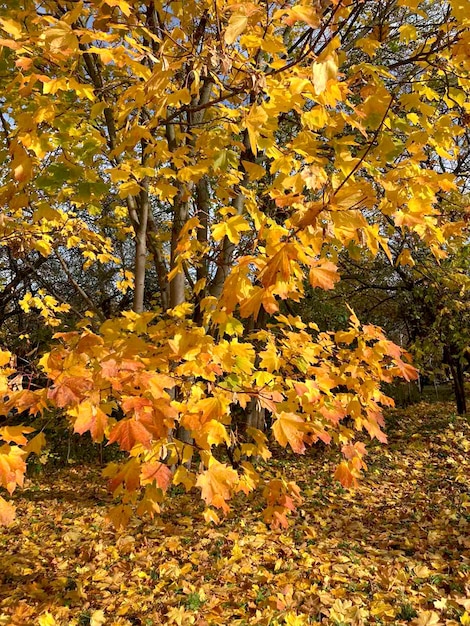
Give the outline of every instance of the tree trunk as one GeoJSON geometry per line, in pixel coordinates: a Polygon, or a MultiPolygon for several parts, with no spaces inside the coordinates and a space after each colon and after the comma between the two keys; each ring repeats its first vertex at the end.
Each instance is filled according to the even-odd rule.
{"type": "Polygon", "coordinates": [[[465,415],[467,411],[464,383],[463,367],[460,358],[453,353],[455,352],[445,346],[444,351],[444,362],[448,364],[452,375],[454,391],[456,401],[457,411],[459,415],[465,415]]]}
{"type": "Polygon", "coordinates": [[[147,226],[149,209],[148,188],[148,180],[143,181],[144,189],[141,191],[139,199],[139,223],[135,235],[135,242],[134,293],[133,310],[137,313],[143,312],[144,308],[145,281],[146,273],[147,249],[147,226]]]}
{"type": "Polygon", "coordinates": [[[262,407],[260,405],[256,398],[253,398],[250,402],[247,408],[247,427],[255,428],[263,432],[265,431],[265,409],[262,407]]]}
{"type": "Polygon", "coordinates": [[[466,399],[465,395],[464,382],[463,369],[460,360],[456,360],[456,361],[451,368],[453,380],[455,397],[456,399],[457,411],[459,415],[465,415],[467,411],[466,404],[466,399]]]}

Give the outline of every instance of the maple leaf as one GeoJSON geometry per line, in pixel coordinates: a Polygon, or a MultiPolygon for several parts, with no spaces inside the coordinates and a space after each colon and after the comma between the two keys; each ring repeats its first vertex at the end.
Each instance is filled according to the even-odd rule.
{"type": "Polygon", "coordinates": [[[396,359],[395,362],[400,373],[406,381],[410,382],[412,380],[416,380],[418,377],[418,371],[415,367],[410,364],[406,363],[400,359],[396,359]]]}
{"type": "Polygon", "coordinates": [[[248,24],[248,18],[246,15],[234,14],[230,18],[229,22],[224,34],[225,43],[229,45],[233,44],[238,37],[244,32],[248,24]]]}
{"type": "Polygon", "coordinates": [[[23,446],[27,443],[27,439],[24,435],[24,433],[30,433],[35,430],[32,428],[20,425],[18,426],[7,426],[0,428],[0,436],[4,441],[8,443],[12,442],[18,445],[23,446]]]}
{"type": "Polygon", "coordinates": [[[25,457],[25,451],[17,446],[11,446],[6,444],[0,447],[0,485],[6,488],[10,495],[14,491],[17,485],[22,486],[24,481],[24,475],[26,470],[25,457]]]}
{"type": "Polygon", "coordinates": [[[258,144],[258,140],[261,134],[261,130],[268,119],[268,114],[263,107],[255,104],[253,105],[245,119],[245,126],[248,132],[251,150],[255,156],[257,154],[258,144]]]}
{"type": "Polygon", "coordinates": [[[128,524],[132,513],[132,507],[129,505],[120,504],[110,509],[107,514],[107,518],[113,525],[117,529],[121,528],[125,528],[128,524]]]}
{"type": "Polygon", "coordinates": [[[334,288],[335,283],[339,282],[340,278],[337,267],[333,262],[321,260],[312,264],[309,275],[310,283],[313,287],[318,287],[325,290],[335,289],[334,288]]]}
{"type": "Polygon", "coordinates": [[[15,507],[6,501],[0,496],[0,525],[10,525],[14,521],[15,515],[15,507]]]}
{"type": "Polygon", "coordinates": [[[105,431],[107,427],[109,418],[100,408],[89,401],[81,402],[75,409],[69,410],[69,414],[76,417],[74,424],[74,432],[81,434],[90,431],[93,441],[100,443],[103,441],[105,431]]]}
{"type": "Polygon", "coordinates": [[[288,282],[291,274],[290,260],[296,257],[297,252],[293,246],[289,244],[284,244],[268,262],[265,268],[260,272],[259,277],[265,287],[267,287],[275,283],[279,279],[284,282],[288,282]]]}
{"type": "Polygon", "coordinates": [[[336,61],[331,55],[325,59],[319,62],[314,62],[312,66],[312,75],[315,92],[318,95],[323,93],[327,87],[329,81],[336,78],[338,69],[336,61]]]}
{"type": "Polygon", "coordinates": [[[413,620],[412,624],[416,626],[438,626],[443,623],[440,620],[439,616],[436,612],[432,611],[423,611],[417,618],[413,620]]]}
{"type": "Polygon", "coordinates": [[[288,14],[283,20],[287,25],[291,26],[298,21],[302,21],[312,28],[317,28],[320,22],[319,14],[315,8],[308,6],[297,5],[288,10],[288,14]]]}
{"type": "Polygon", "coordinates": [[[60,408],[64,408],[80,402],[87,392],[91,390],[93,386],[93,381],[79,377],[70,377],[65,377],[56,385],[48,390],[48,399],[55,403],[56,406],[60,408]]]}
{"type": "Polygon", "coordinates": [[[251,228],[243,216],[239,215],[232,217],[225,221],[215,225],[212,229],[213,236],[216,241],[219,241],[226,236],[233,244],[238,244],[240,240],[242,232],[251,231],[251,228]]]}
{"type": "Polygon", "coordinates": [[[57,623],[53,615],[48,611],[47,611],[40,616],[39,615],[38,622],[39,626],[57,626],[57,623]]]}
{"type": "Polygon", "coordinates": [[[356,477],[352,473],[348,463],[343,461],[338,466],[335,471],[334,476],[336,480],[340,481],[344,488],[349,488],[357,486],[357,481],[356,477]]]}
{"type": "Polygon", "coordinates": [[[132,458],[122,466],[112,463],[107,466],[103,472],[103,476],[111,478],[109,485],[110,490],[114,493],[121,485],[124,485],[127,491],[131,492],[136,490],[140,483],[140,465],[136,459],[132,458]]]}
{"type": "Polygon", "coordinates": [[[90,621],[90,626],[104,626],[107,620],[105,616],[104,611],[101,609],[97,610],[96,610],[91,614],[90,621]]]}
{"type": "Polygon", "coordinates": [[[160,487],[165,493],[172,479],[172,474],[169,468],[161,462],[149,462],[143,464],[141,468],[140,481],[142,485],[150,484],[155,481],[158,487],[160,487]]]}
{"type": "Polygon", "coordinates": [[[43,432],[39,432],[36,436],[29,440],[27,444],[23,449],[27,454],[34,453],[39,456],[46,443],[46,438],[43,432]]]}
{"type": "Polygon", "coordinates": [[[117,442],[120,446],[122,450],[129,451],[137,444],[140,443],[145,447],[149,448],[152,440],[152,435],[145,427],[142,423],[132,418],[121,420],[113,427],[109,435],[108,443],[107,445],[117,442]]]}
{"type": "Polygon", "coordinates": [[[220,462],[211,457],[209,468],[201,473],[198,477],[195,485],[201,489],[202,497],[206,503],[222,509],[225,513],[230,510],[226,502],[231,496],[238,481],[238,475],[235,470],[220,462]]]}
{"type": "Polygon", "coordinates": [[[301,454],[305,452],[304,438],[306,427],[304,420],[298,415],[291,413],[281,412],[277,417],[272,426],[273,433],[276,439],[281,446],[286,447],[288,443],[295,452],[301,454]]]}

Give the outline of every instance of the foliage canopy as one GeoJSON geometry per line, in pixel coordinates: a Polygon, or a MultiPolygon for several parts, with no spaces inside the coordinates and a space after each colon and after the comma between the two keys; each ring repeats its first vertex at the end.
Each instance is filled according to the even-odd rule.
{"type": "MultiPolygon", "coordinates": [[[[413,0],[306,2],[157,1],[97,0],[73,2],[17,0],[1,4],[0,113],[4,166],[1,182],[4,299],[10,330],[26,341],[24,316],[35,312],[51,327],[65,326],[38,361],[41,373],[30,386],[14,373],[9,352],[2,352],[4,415],[61,409],[78,433],[90,432],[95,441],[116,442],[131,455],[125,465],[108,467],[112,489],[121,502],[110,514],[117,525],[125,523],[135,504],[140,512],[156,512],[170,483],[199,488],[208,507],[206,519],[216,521],[235,492],[250,492],[264,482],[254,460],[271,456],[265,421],[278,444],[299,453],[318,440],[339,445],[343,456],[335,475],[347,486],[354,484],[364,466],[365,447],[358,433],[385,441],[381,409],[391,403],[379,386],[399,375],[409,380],[416,375],[402,350],[373,325],[362,325],[353,312],[345,329],[328,333],[292,314],[292,303],[301,302],[308,288],[331,290],[339,280],[340,257],[383,252],[396,266],[411,264],[413,247],[407,245],[394,257],[390,245],[403,234],[426,245],[438,261],[463,237],[461,177],[447,165],[459,160],[467,141],[470,40],[468,2],[430,3],[413,0]],[[69,286],[63,293],[50,277],[59,275],[69,286]]],[[[0,482],[10,493],[23,479],[26,453],[40,449],[42,434],[27,442],[28,427],[6,425],[1,429],[0,482]]],[[[279,477],[265,486],[267,522],[284,525],[299,496],[296,485],[279,477]]],[[[2,498],[0,518],[11,521],[13,508],[2,498]]]]}

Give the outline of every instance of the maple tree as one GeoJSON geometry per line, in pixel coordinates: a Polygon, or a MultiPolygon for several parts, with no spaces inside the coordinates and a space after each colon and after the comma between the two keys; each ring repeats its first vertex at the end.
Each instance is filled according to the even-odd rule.
{"type": "MultiPolygon", "coordinates": [[[[6,163],[0,189],[3,211],[0,238],[7,255],[5,308],[21,287],[24,293],[16,303],[23,314],[35,310],[52,329],[68,319],[76,328],[62,333],[38,362],[45,380],[36,390],[5,369],[3,413],[37,413],[52,408],[64,411],[76,433],[90,432],[94,441],[116,442],[131,455],[125,464],[107,468],[113,492],[122,500],[109,515],[119,526],[128,519],[135,504],[140,512],[156,512],[170,483],[199,488],[207,506],[206,519],[216,521],[235,492],[249,493],[264,481],[253,460],[270,457],[266,420],[277,443],[299,453],[316,440],[338,444],[344,456],[335,473],[345,486],[354,485],[364,466],[365,448],[359,433],[384,441],[382,407],[392,404],[379,386],[397,376],[411,379],[416,375],[405,354],[375,326],[361,323],[351,310],[347,327],[325,333],[291,313],[290,303],[302,302],[307,288],[331,290],[339,280],[339,255],[383,252],[393,262],[389,244],[397,229],[420,239],[438,260],[446,255],[445,242],[459,234],[465,225],[444,209],[439,196],[458,190],[459,176],[434,167],[434,159],[458,160],[458,144],[468,116],[468,18],[465,6],[455,0],[443,6],[421,5],[414,1],[348,3],[191,1],[177,2],[110,0],[67,2],[23,0],[0,7],[2,153],[6,163]],[[110,268],[106,276],[111,300],[123,295],[118,308],[103,309],[103,295],[90,291],[86,275],[97,277],[102,268],[110,268]],[[50,264],[75,294],[68,302],[46,279],[50,264]],[[125,304],[132,291],[133,311],[125,304]]],[[[1,481],[10,492],[22,481],[25,455],[42,445],[41,433],[27,443],[28,428],[5,426],[2,431],[1,481]]],[[[265,488],[267,521],[282,525],[300,497],[295,483],[275,477],[265,488]]],[[[2,499],[2,521],[10,521],[13,509],[2,499]]],[[[401,255],[395,263],[408,264],[409,256],[401,255]]]]}

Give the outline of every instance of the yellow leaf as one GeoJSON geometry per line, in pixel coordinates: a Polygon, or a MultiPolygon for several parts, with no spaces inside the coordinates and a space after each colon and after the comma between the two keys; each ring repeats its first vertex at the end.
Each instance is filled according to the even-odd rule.
{"type": "Polygon", "coordinates": [[[408,265],[412,267],[416,264],[412,257],[411,252],[408,248],[405,248],[400,254],[397,260],[397,265],[408,265]]]}
{"type": "Polygon", "coordinates": [[[203,434],[206,435],[208,446],[219,445],[223,443],[230,445],[230,439],[228,435],[227,431],[223,424],[215,420],[211,420],[205,424],[202,429],[203,434]]]}
{"type": "Polygon", "coordinates": [[[431,573],[431,572],[427,566],[421,565],[420,566],[416,566],[413,571],[416,576],[420,578],[427,578],[431,573]]]}
{"type": "Polygon", "coordinates": [[[23,433],[30,433],[34,431],[34,429],[29,427],[25,427],[21,425],[16,426],[6,426],[0,429],[0,436],[4,441],[9,443],[13,442],[18,445],[23,446],[27,444],[27,440],[23,433]]]}
{"type": "Polygon", "coordinates": [[[439,616],[436,612],[432,611],[423,611],[418,617],[413,620],[412,624],[415,626],[438,626],[442,623],[439,618],[439,616]]]}
{"type": "Polygon", "coordinates": [[[251,109],[245,120],[245,125],[248,131],[250,146],[253,153],[255,156],[257,153],[257,141],[260,135],[260,130],[269,118],[268,114],[263,107],[255,104],[251,109]]]}
{"type": "Polygon", "coordinates": [[[90,626],[101,626],[105,624],[106,620],[104,613],[104,611],[100,609],[93,612],[90,619],[90,626]]]}
{"type": "Polygon", "coordinates": [[[55,626],[57,623],[55,619],[50,612],[46,612],[39,617],[38,622],[39,626],[55,626]]]}
{"type": "Polygon", "coordinates": [[[43,33],[43,37],[48,44],[51,53],[56,54],[60,53],[65,56],[72,54],[78,50],[78,39],[70,25],[63,21],[57,21],[54,26],[48,29],[43,33]]]}
{"type": "Polygon", "coordinates": [[[1,28],[15,39],[19,39],[23,33],[21,24],[12,20],[0,18],[0,22],[1,28]]]}
{"type": "Polygon", "coordinates": [[[194,473],[188,471],[186,467],[180,465],[175,472],[173,476],[173,484],[176,485],[183,484],[186,490],[186,491],[190,491],[196,483],[196,478],[194,473]]]}
{"type": "Polygon", "coordinates": [[[127,1],[123,0],[106,0],[106,3],[108,6],[117,7],[122,11],[122,13],[128,17],[131,13],[131,7],[127,1]]]}
{"type": "Polygon", "coordinates": [[[305,448],[304,442],[305,422],[301,417],[295,414],[282,412],[278,415],[276,420],[273,424],[272,429],[275,437],[279,444],[284,447],[289,443],[293,451],[300,454],[304,454],[305,448]]]}
{"type": "Polygon", "coordinates": [[[245,231],[250,231],[251,228],[244,217],[240,215],[231,217],[227,220],[215,225],[212,230],[214,239],[219,242],[225,235],[235,245],[239,243],[241,237],[240,233],[245,231]]]}
{"type": "Polygon", "coordinates": [[[213,509],[209,508],[207,508],[203,513],[204,518],[207,523],[212,522],[216,524],[216,525],[220,523],[220,519],[217,513],[213,509]]]}
{"type": "Polygon", "coordinates": [[[225,43],[229,45],[233,44],[238,37],[244,32],[247,26],[248,22],[248,17],[245,15],[238,15],[236,14],[231,16],[226,30],[224,35],[225,43]]]}
{"type": "Polygon", "coordinates": [[[361,38],[356,41],[355,45],[366,53],[369,57],[373,57],[377,50],[381,46],[381,42],[377,41],[376,39],[366,38],[361,38]]]}
{"type": "Polygon", "coordinates": [[[298,21],[302,21],[312,28],[317,28],[320,23],[320,19],[317,11],[311,6],[305,6],[297,5],[288,11],[288,16],[284,17],[284,22],[289,25],[292,25],[298,21]]]}
{"type": "Polygon", "coordinates": [[[132,514],[132,509],[130,505],[123,505],[121,504],[111,508],[108,512],[107,518],[113,525],[117,529],[126,527],[132,514]]]}
{"type": "Polygon", "coordinates": [[[0,367],[4,366],[8,364],[9,364],[11,357],[11,353],[8,351],[0,350],[0,367]]]}
{"type": "Polygon", "coordinates": [[[0,447],[0,485],[6,488],[10,495],[14,491],[17,485],[22,486],[24,479],[24,474],[26,470],[26,465],[24,460],[25,454],[24,450],[16,446],[12,446],[5,444],[0,447]]]}
{"type": "Polygon", "coordinates": [[[250,181],[259,179],[265,176],[266,172],[265,168],[260,165],[242,159],[242,164],[246,172],[248,173],[250,181]]]}
{"type": "Polygon", "coordinates": [[[312,74],[315,93],[318,95],[322,94],[327,88],[328,81],[336,78],[338,68],[335,60],[332,55],[320,62],[315,62],[312,67],[312,74]]]}
{"type": "Polygon", "coordinates": [[[34,437],[30,440],[24,448],[24,451],[29,454],[34,452],[38,456],[45,445],[46,439],[44,433],[40,432],[34,437]]]}

